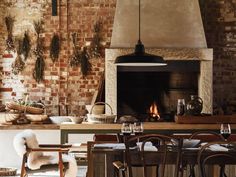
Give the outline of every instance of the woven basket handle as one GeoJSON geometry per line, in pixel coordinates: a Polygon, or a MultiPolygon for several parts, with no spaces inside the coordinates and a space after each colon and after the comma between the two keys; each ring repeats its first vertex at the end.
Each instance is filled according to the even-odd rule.
{"type": "Polygon", "coordinates": [[[101,104],[106,105],[110,108],[111,112],[111,115],[113,115],[113,111],[111,106],[107,103],[103,102],[98,102],[94,103],[94,104],[91,109],[90,112],[91,115],[92,113],[92,111],[95,105],[100,105],[101,104]]]}

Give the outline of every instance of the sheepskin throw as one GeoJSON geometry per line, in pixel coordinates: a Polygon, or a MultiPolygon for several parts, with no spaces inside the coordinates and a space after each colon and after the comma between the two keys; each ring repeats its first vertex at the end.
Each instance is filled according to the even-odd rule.
{"type": "MultiPolygon", "coordinates": [[[[35,133],[31,130],[23,130],[25,131],[21,132],[14,137],[14,143],[13,141],[14,147],[18,155],[22,158],[23,156],[26,152],[26,144],[28,148],[39,148],[39,146],[35,133]]],[[[58,164],[59,160],[58,154],[52,155],[46,155],[41,152],[31,152],[28,157],[27,162],[28,167],[33,170],[36,169],[41,169],[39,168],[43,165],[54,164],[58,164]]],[[[65,177],[76,177],[77,171],[77,165],[75,159],[69,155],[63,154],[63,162],[69,162],[69,167],[66,172],[65,175],[65,177]]]]}

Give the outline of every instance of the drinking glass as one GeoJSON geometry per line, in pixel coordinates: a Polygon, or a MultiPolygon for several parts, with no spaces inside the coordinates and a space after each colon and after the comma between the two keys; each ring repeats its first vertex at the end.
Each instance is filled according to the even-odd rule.
{"type": "Polygon", "coordinates": [[[221,124],[220,131],[220,133],[224,138],[226,142],[229,136],[230,136],[231,132],[230,124],[221,124]]]}
{"type": "Polygon", "coordinates": [[[133,126],[133,133],[136,135],[141,135],[143,132],[143,126],[142,122],[135,122],[133,126]]]}
{"type": "Polygon", "coordinates": [[[124,135],[131,135],[132,131],[132,129],[131,124],[127,123],[123,123],[121,129],[121,133],[124,135]]]}
{"type": "Polygon", "coordinates": [[[185,111],[185,100],[183,99],[178,99],[177,104],[177,115],[181,115],[180,116],[184,115],[185,111]]]}

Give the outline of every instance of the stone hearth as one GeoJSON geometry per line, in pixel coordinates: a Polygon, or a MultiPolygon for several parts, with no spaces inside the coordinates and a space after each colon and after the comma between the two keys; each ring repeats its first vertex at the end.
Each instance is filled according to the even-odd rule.
{"type": "MultiPolygon", "coordinates": [[[[212,113],[213,91],[212,93],[213,88],[212,84],[213,80],[212,68],[213,62],[213,49],[203,49],[195,48],[197,49],[191,48],[193,49],[185,48],[160,48],[162,49],[154,48],[149,48],[145,50],[149,53],[162,56],[166,60],[174,60],[181,61],[186,60],[184,61],[195,60],[200,61],[200,72],[198,82],[198,94],[203,100],[203,113],[212,113]]],[[[116,49],[106,49],[105,66],[106,75],[105,79],[106,87],[106,102],[112,106],[114,114],[117,114],[117,66],[113,63],[117,56],[128,54],[133,52],[133,49],[126,49],[118,48],[116,49]]]]}

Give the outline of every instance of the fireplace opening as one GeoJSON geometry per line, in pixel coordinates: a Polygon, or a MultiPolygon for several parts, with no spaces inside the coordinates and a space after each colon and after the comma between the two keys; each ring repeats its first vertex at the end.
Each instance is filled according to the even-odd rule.
{"type": "Polygon", "coordinates": [[[132,115],[136,117],[141,121],[173,121],[176,111],[177,99],[182,98],[186,100],[187,103],[190,99],[190,94],[198,94],[198,80],[200,69],[200,63],[197,61],[168,61],[168,65],[163,67],[138,67],[118,66],[117,71],[117,112],[118,118],[124,115],[132,115]]]}

